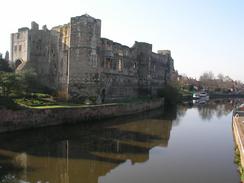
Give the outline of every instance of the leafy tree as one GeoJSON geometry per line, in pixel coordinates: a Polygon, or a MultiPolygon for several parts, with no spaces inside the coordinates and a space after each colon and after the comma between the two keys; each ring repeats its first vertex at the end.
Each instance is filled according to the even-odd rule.
{"type": "Polygon", "coordinates": [[[16,94],[18,95],[23,92],[22,88],[22,84],[23,84],[21,75],[13,73],[4,72],[0,72],[0,85],[1,93],[3,96],[16,95],[16,94]]]}
{"type": "Polygon", "coordinates": [[[18,73],[10,72],[0,72],[0,95],[5,96],[13,96],[25,94],[37,91],[40,89],[40,86],[37,81],[37,74],[31,70],[26,70],[26,71],[18,73]]]}
{"type": "Polygon", "coordinates": [[[14,71],[10,68],[9,63],[7,60],[1,59],[0,60],[0,71],[7,72],[11,72],[14,71]]]}
{"type": "Polygon", "coordinates": [[[168,85],[161,91],[160,91],[159,95],[160,97],[164,97],[165,101],[165,104],[170,106],[175,105],[180,101],[182,96],[181,95],[179,92],[179,88],[178,90],[176,87],[169,85],[168,85]]]}
{"type": "Polygon", "coordinates": [[[41,88],[41,87],[38,81],[38,79],[37,74],[33,71],[35,70],[28,69],[30,70],[26,70],[21,73],[20,72],[22,79],[22,83],[23,89],[24,89],[26,93],[34,92],[42,89],[41,88]]]}

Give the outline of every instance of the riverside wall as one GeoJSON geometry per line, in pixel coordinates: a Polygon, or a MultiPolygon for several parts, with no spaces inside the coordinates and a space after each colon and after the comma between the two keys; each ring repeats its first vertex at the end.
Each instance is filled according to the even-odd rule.
{"type": "Polygon", "coordinates": [[[18,110],[0,109],[0,133],[12,131],[28,129],[42,127],[52,126],[64,124],[71,124],[78,123],[83,121],[98,120],[128,115],[143,112],[152,110],[164,106],[164,99],[153,99],[155,100],[148,101],[131,103],[119,104],[108,104],[91,106],[87,106],[76,108],[70,108],[36,109],[28,109],[18,110]]]}
{"type": "Polygon", "coordinates": [[[232,121],[233,131],[235,142],[237,146],[240,153],[240,163],[242,168],[244,168],[244,134],[242,125],[244,124],[241,124],[244,119],[244,117],[240,117],[238,114],[234,116],[233,117],[232,121]]]}

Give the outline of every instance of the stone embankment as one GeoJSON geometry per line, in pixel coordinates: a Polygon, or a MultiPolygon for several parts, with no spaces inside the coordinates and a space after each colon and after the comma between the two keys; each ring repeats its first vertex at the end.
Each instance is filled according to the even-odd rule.
{"type": "Polygon", "coordinates": [[[244,167],[244,114],[243,116],[238,114],[239,113],[237,113],[233,115],[233,117],[232,121],[234,138],[238,149],[240,153],[240,164],[243,169],[244,167]]]}
{"type": "Polygon", "coordinates": [[[155,109],[161,107],[164,103],[164,99],[153,99],[155,100],[148,101],[131,103],[117,104],[108,104],[102,105],[88,106],[77,108],[70,108],[36,109],[28,109],[18,110],[0,109],[0,133],[4,132],[35,128],[42,127],[53,126],[57,125],[66,124],[78,123],[84,121],[93,120],[97,120],[116,117],[138,113],[155,109]]]}

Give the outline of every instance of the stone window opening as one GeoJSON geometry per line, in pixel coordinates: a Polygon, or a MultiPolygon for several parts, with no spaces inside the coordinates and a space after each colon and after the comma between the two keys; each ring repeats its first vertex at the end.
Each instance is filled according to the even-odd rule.
{"type": "Polygon", "coordinates": [[[104,103],[105,101],[106,92],[104,88],[101,93],[101,102],[104,103]]]}
{"type": "Polygon", "coordinates": [[[54,49],[51,49],[51,53],[52,57],[55,57],[55,54],[54,49]]]}
{"type": "Polygon", "coordinates": [[[22,51],[22,45],[19,45],[19,51],[22,51]]]}
{"type": "Polygon", "coordinates": [[[96,54],[92,54],[91,57],[92,65],[93,67],[97,67],[97,55],[96,54]]]}
{"type": "Polygon", "coordinates": [[[40,38],[37,42],[36,49],[41,50],[41,48],[42,40],[40,38]]]}
{"type": "Polygon", "coordinates": [[[17,33],[17,39],[21,38],[20,37],[20,33],[17,33]]]}
{"type": "Polygon", "coordinates": [[[137,65],[136,66],[136,61],[133,65],[133,69],[135,70],[137,65]]]}
{"type": "Polygon", "coordinates": [[[19,66],[24,62],[20,59],[17,59],[15,62],[15,68],[19,68],[17,67],[19,66]]]}
{"type": "Polygon", "coordinates": [[[119,59],[118,66],[118,71],[121,72],[122,72],[122,59],[119,59]]]}
{"type": "Polygon", "coordinates": [[[105,59],[105,68],[110,69],[112,69],[112,58],[108,57],[105,59]]]}
{"type": "Polygon", "coordinates": [[[14,50],[16,53],[17,49],[17,46],[14,46],[14,50]]]}

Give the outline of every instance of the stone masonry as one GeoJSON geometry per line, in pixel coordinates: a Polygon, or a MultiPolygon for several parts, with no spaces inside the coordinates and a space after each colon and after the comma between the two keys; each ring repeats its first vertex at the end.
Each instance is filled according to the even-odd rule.
{"type": "Polygon", "coordinates": [[[40,82],[51,89],[55,90],[61,99],[78,100],[90,97],[95,97],[101,100],[106,100],[121,99],[129,97],[148,96],[156,96],[159,92],[171,78],[174,71],[174,63],[169,50],[161,50],[156,53],[152,52],[152,45],[147,43],[140,42],[136,42],[131,48],[101,37],[101,20],[92,17],[88,15],[81,15],[83,16],[72,17],[69,23],[61,26],[57,26],[49,30],[44,25],[40,31],[38,23],[32,22],[31,29],[25,27],[18,30],[18,32],[11,35],[11,60],[15,63],[16,71],[31,68],[39,75],[40,82]]]}

